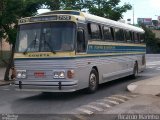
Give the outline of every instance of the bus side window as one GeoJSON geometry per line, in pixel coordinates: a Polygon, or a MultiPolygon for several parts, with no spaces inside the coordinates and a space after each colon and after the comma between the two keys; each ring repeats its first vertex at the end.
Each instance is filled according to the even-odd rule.
{"type": "Polygon", "coordinates": [[[83,29],[78,29],[77,36],[77,52],[85,52],[86,50],[85,38],[85,34],[83,29]]]}
{"type": "Polygon", "coordinates": [[[145,39],[144,34],[140,34],[140,43],[145,43],[145,39]]]}
{"type": "Polygon", "coordinates": [[[124,33],[122,29],[115,28],[115,35],[116,41],[123,42],[124,42],[124,33]]]}
{"type": "Polygon", "coordinates": [[[135,43],[139,43],[139,38],[138,33],[135,33],[134,31],[134,41],[135,43]]]}
{"type": "Polygon", "coordinates": [[[126,42],[131,43],[131,39],[132,41],[131,36],[131,35],[129,31],[127,31],[126,30],[125,35],[126,42]]]}
{"type": "Polygon", "coordinates": [[[130,31],[131,39],[131,43],[134,43],[134,33],[130,31]]]}
{"type": "Polygon", "coordinates": [[[111,32],[111,28],[109,27],[104,26],[102,29],[103,29],[103,39],[106,41],[113,41],[113,37],[111,32]]]}
{"type": "Polygon", "coordinates": [[[111,32],[113,40],[115,40],[114,30],[111,26],[110,30],[111,28],[111,32]]]}
{"type": "Polygon", "coordinates": [[[102,33],[102,26],[101,25],[97,25],[99,26],[100,37],[101,41],[103,36],[102,33]]]}
{"type": "Polygon", "coordinates": [[[101,34],[100,31],[101,33],[99,25],[95,24],[90,24],[91,32],[91,39],[98,40],[102,39],[101,38],[101,34]]]}
{"type": "Polygon", "coordinates": [[[140,35],[141,34],[137,33],[138,41],[139,44],[140,42],[140,35]]]}
{"type": "Polygon", "coordinates": [[[90,41],[91,37],[91,26],[90,25],[92,24],[88,23],[87,25],[88,33],[88,38],[90,41]]]}

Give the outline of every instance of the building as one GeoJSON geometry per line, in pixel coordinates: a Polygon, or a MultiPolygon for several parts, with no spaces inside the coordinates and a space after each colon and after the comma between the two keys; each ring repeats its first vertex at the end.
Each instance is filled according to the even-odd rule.
{"type": "Polygon", "coordinates": [[[0,67],[4,67],[7,63],[9,59],[11,51],[11,45],[7,42],[5,41],[7,40],[3,40],[1,41],[0,42],[0,67]]]}
{"type": "Polygon", "coordinates": [[[137,18],[137,22],[139,26],[141,25],[145,25],[147,27],[154,29],[160,29],[160,15],[159,17],[158,15],[157,20],[152,20],[152,18],[137,18]]]}
{"type": "Polygon", "coordinates": [[[7,40],[2,40],[0,43],[0,51],[10,51],[11,49],[11,45],[7,42],[5,41],[7,40]]]}
{"type": "Polygon", "coordinates": [[[153,21],[152,23],[152,18],[137,18],[137,21],[138,25],[144,25],[150,28],[154,28],[153,21]]]}

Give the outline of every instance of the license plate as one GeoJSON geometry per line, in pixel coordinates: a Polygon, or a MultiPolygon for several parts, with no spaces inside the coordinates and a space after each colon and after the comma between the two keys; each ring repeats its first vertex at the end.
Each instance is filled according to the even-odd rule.
{"type": "Polygon", "coordinates": [[[45,73],[40,71],[38,72],[34,72],[34,76],[38,78],[42,78],[45,77],[45,73]]]}

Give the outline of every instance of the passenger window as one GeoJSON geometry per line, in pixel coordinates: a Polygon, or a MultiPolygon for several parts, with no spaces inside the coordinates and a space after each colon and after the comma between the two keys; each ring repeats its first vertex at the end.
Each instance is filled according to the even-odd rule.
{"type": "Polygon", "coordinates": [[[131,43],[132,38],[131,40],[131,34],[128,30],[127,32],[126,30],[125,35],[126,42],[131,43]]]}
{"type": "Polygon", "coordinates": [[[134,43],[134,33],[132,32],[130,32],[131,38],[131,43],[134,43]]]}
{"type": "Polygon", "coordinates": [[[115,37],[116,41],[124,42],[124,34],[123,30],[119,29],[116,28],[115,31],[115,37]]]}
{"type": "Polygon", "coordinates": [[[100,40],[101,39],[100,28],[98,25],[94,24],[90,24],[91,32],[91,39],[95,39],[98,40],[99,39],[100,40]]]}
{"type": "Polygon", "coordinates": [[[139,40],[138,33],[134,33],[134,41],[135,43],[139,43],[139,40]]]}
{"type": "Polygon", "coordinates": [[[113,41],[113,37],[111,32],[111,28],[109,27],[105,27],[104,25],[103,30],[103,37],[105,41],[113,41]]]}
{"type": "Polygon", "coordinates": [[[113,40],[115,40],[114,31],[114,29],[113,28],[109,28],[111,29],[111,33],[113,38],[113,40]]]}
{"type": "Polygon", "coordinates": [[[145,39],[144,34],[140,34],[140,41],[141,43],[145,43],[145,39]]]}

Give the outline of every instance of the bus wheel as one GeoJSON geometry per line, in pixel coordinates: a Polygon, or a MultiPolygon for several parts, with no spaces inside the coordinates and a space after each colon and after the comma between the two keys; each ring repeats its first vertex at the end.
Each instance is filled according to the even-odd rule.
{"type": "Polygon", "coordinates": [[[132,77],[135,78],[138,76],[138,64],[139,63],[135,62],[133,70],[133,73],[132,77]]]}
{"type": "Polygon", "coordinates": [[[93,93],[97,90],[98,86],[98,74],[96,70],[94,69],[92,69],[89,76],[89,85],[87,89],[88,94],[89,93],[93,93]]]}

